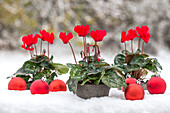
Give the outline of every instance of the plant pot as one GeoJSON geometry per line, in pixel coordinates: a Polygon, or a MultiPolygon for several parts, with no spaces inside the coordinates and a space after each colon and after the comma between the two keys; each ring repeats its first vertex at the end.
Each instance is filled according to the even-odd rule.
{"type": "Polygon", "coordinates": [[[110,88],[111,87],[109,87],[104,84],[94,85],[96,84],[86,84],[82,86],[80,85],[82,84],[78,83],[77,88],[77,90],[76,95],[84,99],[88,99],[94,97],[99,97],[108,96],[110,88]]]}

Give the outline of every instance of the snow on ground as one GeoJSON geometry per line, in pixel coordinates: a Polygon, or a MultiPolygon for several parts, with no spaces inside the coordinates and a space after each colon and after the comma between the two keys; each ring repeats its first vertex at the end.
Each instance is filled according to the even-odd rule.
{"type": "MultiPolygon", "coordinates": [[[[123,92],[120,90],[115,89],[111,89],[108,97],[94,98],[89,99],[85,100],[78,97],[69,91],[65,92],[51,92],[45,95],[32,95],[29,90],[25,91],[11,91],[7,90],[9,79],[4,79],[8,76],[12,75],[18,68],[22,66],[23,62],[29,58],[28,53],[24,53],[16,51],[11,52],[7,51],[8,52],[0,51],[0,88],[0,113],[119,113],[170,113],[170,106],[169,108],[170,102],[170,74],[169,76],[170,71],[169,66],[170,68],[170,55],[165,52],[160,53],[158,57],[158,61],[160,62],[164,69],[161,74],[162,78],[164,78],[167,83],[167,89],[165,94],[157,95],[151,95],[145,90],[145,97],[143,100],[139,100],[135,101],[125,100],[123,92]]],[[[68,55],[54,57],[54,61],[65,64],[67,62],[74,63],[73,57],[68,55]]],[[[66,81],[68,78],[69,74],[59,76],[59,79],[66,81]]],[[[108,58],[107,61],[112,63],[112,58],[108,58]]]]}

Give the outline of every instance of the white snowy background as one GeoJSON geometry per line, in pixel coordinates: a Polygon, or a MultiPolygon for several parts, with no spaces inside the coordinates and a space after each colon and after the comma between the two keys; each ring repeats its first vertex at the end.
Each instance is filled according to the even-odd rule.
{"type": "MultiPolygon", "coordinates": [[[[158,56],[151,56],[153,57],[157,57],[163,68],[161,75],[167,83],[167,88],[165,94],[153,95],[149,94],[149,92],[145,90],[145,96],[143,100],[130,101],[125,99],[124,94],[121,90],[111,89],[108,97],[94,98],[89,99],[85,100],[78,97],[72,93],[67,90],[66,92],[50,92],[49,94],[41,95],[32,95],[29,90],[23,91],[8,91],[8,83],[10,79],[6,79],[7,76],[11,76],[19,67],[21,67],[25,60],[28,60],[30,57],[28,52],[24,53],[19,51],[0,51],[0,113],[170,113],[170,67],[170,55],[167,51],[160,52],[158,56]]],[[[74,63],[73,56],[72,58],[71,53],[65,54],[63,52],[62,56],[59,54],[54,56],[54,62],[66,64],[67,62],[74,63]]],[[[106,54],[101,54],[103,58],[108,59],[105,61],[112,63],[114,56],[110,57],[106,54]]],[[[59,79],[65,81],[69,78],[69,74],[59,76],[59,79]]],[[[149,74],[146,78],[150,78],[149,74]]]]}

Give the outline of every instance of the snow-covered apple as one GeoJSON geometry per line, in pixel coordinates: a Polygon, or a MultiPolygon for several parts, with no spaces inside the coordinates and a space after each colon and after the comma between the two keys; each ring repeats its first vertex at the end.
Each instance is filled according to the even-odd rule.
{"type": "Polygon", "coordinates": [[[50,84],[49,89],[50,87],[50,91],[54,92],[61,91],[66,91],[67,89],[66,85],[62,80],[56,79],[57,80],[53,80],[50,84]]]}
{"type": "Polygon", "coordinates": [[[164,81],[165,80],[160,77],[153,77],[148,81],[147,86],[147,90],[148,90],[150,94],[163,94],[165,92],[166,88],[166,82],[164,81]]]}
{"type": "Polygon", "coordinates": [[[30,88],[31,94],[48,94],[49,92],[49,87],[48,83],[40,79],[39,79],[35,81],[31,84],[30,88]]]}
{"type": "Polygon", "coordinates": [[[26,84],[25,80],[19,77],[14,77],[16,78],[12,78],[9,82],[8,85],[8,89],[11,90],[26,90],[27,85],[26,84]]]}
{"type": "Polygon", "coordinates": [[[125,90],[125,93],[124,93],[126,100],[142,100],[144,98],[144,94],[145,96],[144,90],[142,86],[138,84],[130,84],[130,86],[129,84],[125,90]]]}

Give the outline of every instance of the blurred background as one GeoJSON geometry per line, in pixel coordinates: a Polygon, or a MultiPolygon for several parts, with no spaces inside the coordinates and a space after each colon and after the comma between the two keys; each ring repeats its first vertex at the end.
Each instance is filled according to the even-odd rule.
{"type": "MultiPolygon", "coordinates": [[[[145,47],[144,51],[152,55],[157,55],[158,51],[165,50],[169,52],[170,48],[170,0],[0,0],[0,51],[15,51],[26,52],[20,47],[22,43],[21,39],[23,35],[27,35],[31,33],[39,33],[39,30],[45,29],[50,32],[54,32],[56,39],[54,43],[51,47],[51,51],[55,54],[67,53],[70,49],[67,45],[63,45],[60,39],[58,38],[59,32],[73,32],[75,38],[71,42],[75,49],[76,53],[83,49],[81,43],[82,39],[78,37],[74,31],[74,27],[78,24],[82,24],[84,25],[89,24],[91,30],[102,29],[106,29],[108,35],[104,39],[103,43],[100,42],[101,50],[108,55],[113,55],[123,49],[124,45],[120,41],[120,35],[122,31],[132,28],[136,29],[136,26],[141,26],[146,25],[150,27],[151,38],[149,42],[145,47]]],[[[88,41],[90,42],[92,41],[89,36],[88,41]]],[[[135,43],[137,44],[137,39],[135,43]]]]}

